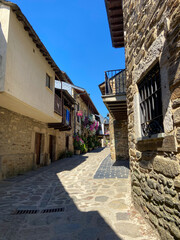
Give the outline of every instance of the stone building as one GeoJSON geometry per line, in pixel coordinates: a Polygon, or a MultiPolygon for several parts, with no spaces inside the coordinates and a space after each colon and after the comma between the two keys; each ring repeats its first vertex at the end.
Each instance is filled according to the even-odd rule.
{"type": "Polygon", "coordinates": [[[180,62],[180,55],[179,51],[180,47],[179,27],[180,19],[180,4],[179,0],[128,0],[124,1],[118,0],[105,0],[113,47],[125,47],[126,77],[126,87],[128,126],[128,136],[133,200],[135,205],[141,212],[153,227],[154,226],[158,231],[162,240],[180,239],[180,62]]]}
{"type": "Polygon", "coordinates": [[[125,75],[125,71],[124,69],[122,70],[118,70],[106,71],[105,74],[105,82],[101,83],[99,86],[100,90],[102,94],[102,98],[105,105],[109,111],[109,122],[110,140],[110,144],[111,158],[114,160],[128,160],[128,142],[127,119],[127,111],[126,96],[125,75]]]}
{"type": "Polygon", "coordinates": [[[60,70],[35,32],[30,24],[17,5],[12,3],[1,0],[0,3],[0,179],[16,175],[37,167],[48,164],[58,159],[60,153],[66,149],[73,151],[73,141],[71,129],[73,129],[73,105],[75,102],[71,95],[66,91],[55,91],[54,85],[55,79],[72,83],[65,73],[60,70]],[[66,138],[71,135],[71,139],[66,138]]]}
{"type": "Polygon", "coordinates": [[[110,138],[109,123],[109,117],[105,117],[105,118],[101,116],[100,120],[101,124],[100,122],[101,127],[100,125],[101,131],[100,129],[99,139],[101,139],[101,146],[104,147],[108,146],[109,148],[110,144],[110,138]]]}
{"type": "MultiPolygon", "coordinates": [[[[79,88],[73,88],[73,96],[76,100],[76,114],[79,110],[80,111],[83,113],[83,116],[87,116],[94,115],[97,120],[99,120],[99,113],[91,99],[89,95],[86,91],[85,89],[79,88]]],[[[74,124],[75,124],[74,132],[76,133],[83,134],[84,129],[82,123],[82,119],[76,115],[75,118],[74,124]]]]}
{"type": "Polygon", "coordinates": [[[82,124],[81,117],[78,117],[77,114],[79,111],[82,112],[83,116],[95,115],[95,117],[98,121],[99,119],[99,113],[96,108],[96,107],[91,99],[89,95],[85,89],[74,85],[70,79],[67,74],[65,74],[66,78],[71,81],[71,83],[65,82],[56,81],[55,83],[56,89],[60,89],[59,90],[62,88],[68,92],[72,97],[75,101],[74,109],[73,114],[73,134],[79,133],[81,135],[83,128],[82,124]],[[62,82],[62,87],[61,85],[62,82]]]}

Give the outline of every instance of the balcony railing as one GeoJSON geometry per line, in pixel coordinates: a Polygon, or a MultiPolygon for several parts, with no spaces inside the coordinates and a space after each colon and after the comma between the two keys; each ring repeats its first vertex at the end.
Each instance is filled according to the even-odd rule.
{"type": "Polygon", "coordinates": [[[62,115],[62,122],[56,123],[50,123],[47,125],[51,128],[58,129],[61,131],[67,131],[71,129],[72,127],[72,121],[71,123],[72,115],[72,110],[69,111],[65,106],[64,103],[65,105],[64,101],[64,97],[62,102],[61,96],[60,98],[56,93],[55,95],[54,108],[54,112],[60,115],[61,117],[62,115]]]}
{"type": "Polygon", "coordinates": [[[62,102],[60,97],[56,94],[55,94],[54,109],[55,112],[61,116],[62,116],[62,102]]]}
{"type": "Polygon", "coordinates": [[[114,70],[106,71],[105,74],[105,95],[116,95],[125,94],[126,92],[126,86],[125,82],[126,78],[125,73],[125,69],[117,69],[119,70],[114,70]]]}

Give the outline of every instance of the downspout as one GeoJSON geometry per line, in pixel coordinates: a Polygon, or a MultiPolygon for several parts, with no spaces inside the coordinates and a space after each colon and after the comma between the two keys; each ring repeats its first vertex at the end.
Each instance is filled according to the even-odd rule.
{"type": "MultiPolygon", "coordinates": [[[[74,134],[76,134],[76,109],[77,105],[75,102],[74,115],[74,134]]],[[[74,93],[74,97],[76,103],[76,94],[76,93],[74,93]]]]}
{"type": "Polygon", "coordinates": [[[62,80],[61,82],[61,104],[62,118],[62,123],[63,121],[63,99],[62,86],[62,80]]]}

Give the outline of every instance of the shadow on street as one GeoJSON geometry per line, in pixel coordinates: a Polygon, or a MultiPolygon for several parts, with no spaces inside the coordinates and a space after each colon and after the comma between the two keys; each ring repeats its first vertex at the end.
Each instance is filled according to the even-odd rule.
{"type": "MultiPolygon", "coordinates": [[[[96,211],[83,212],[79,210],[76,204],[76,199],[71,198],[58,177],[59,173],[72,170],[87,160],[87,156],[85,155],[75,156],[57,161],[49,166],[41,168],[35,171],[0,182],[0,230],[0,240],[39,240],[37,239],[49,240],[121,240],[112,229],[104,220],[102,216],[96,211]],[[36,210],[58,209],[61,208],[61,212],[42,213],[32,214],[11,214],[16,210],[20,209],[27,210],[37,209],[36,210]]],[[[93,151],[93,153],[102,151],[102,148],[93,151]]]]}

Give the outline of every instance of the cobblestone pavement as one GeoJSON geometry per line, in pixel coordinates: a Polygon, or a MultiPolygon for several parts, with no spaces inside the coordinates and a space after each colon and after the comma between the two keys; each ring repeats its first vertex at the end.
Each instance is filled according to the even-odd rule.
{"type": "Polygon", "coordinates": [[[41,239],[46,240],[130,240],[134,239],[141,240],[153,240],[158,239],[153,230],[145,222],[141,216],[133,207],[131,203],[130,192],[130,178],[115,178],[95,179],[94,177],[102,162],[109,154],[109,149],[105,148],[83,155],[65,159],[56,162],[50,165],[17,177],[0,182],[0,240],[37,240],[41,239]]]}

